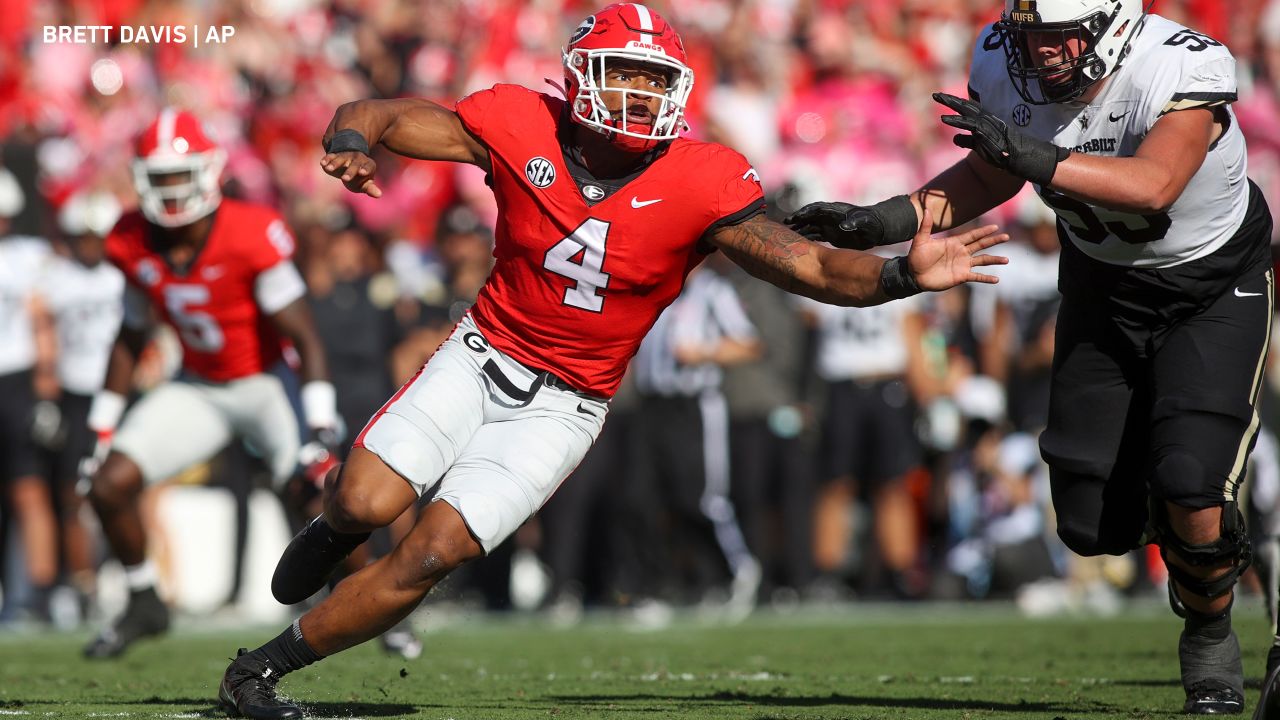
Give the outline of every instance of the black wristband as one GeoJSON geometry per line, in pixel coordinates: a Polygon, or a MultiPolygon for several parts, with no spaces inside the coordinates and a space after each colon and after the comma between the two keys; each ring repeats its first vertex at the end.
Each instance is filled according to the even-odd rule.
{"type": "Polygon", "coordinates": [[[1032,141],[1020,157],[1016,167],[1011,166],[1010,170],[1037,185],[1044,187],[1049,185],[1056,171],[1056,166],[1070,155],[1070,150],[1048,142],[1040,141],[1032,141]]]}
{"type": "Polygon", "coordinates": [[[873,205],[869,208],[880,217],[884,231],[882,244],[894,244],[910,240],[914,237],[919,226],[919,220],[914,206],[907,195],[899,195],[873,205]]]}
{"type": "Polygon", "coordinates": [[[902,299],[919,293],[923,291],[909,270],[906,256],[898,256],[889,259],[884,263],[880,276],[880,284],[886,295],[892,299],[902,299]]]}
{"type": "Polygon", "coordinates": [[[336,131],[325,146],[326,153],[336,153],[354,151],[369,155],[370,149],[366,139],[356,130],[348,128],[336,131]]]}

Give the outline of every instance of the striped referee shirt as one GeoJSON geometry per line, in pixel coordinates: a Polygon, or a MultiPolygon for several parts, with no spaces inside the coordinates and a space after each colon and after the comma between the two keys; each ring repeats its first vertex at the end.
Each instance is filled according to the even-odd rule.
{"type": "Polygon", "coordinates": [[[711,270],[699,269],[690,276],[681,294],[660,316],[641,344],[631,367],[638,392],[652,395],[693,397],[720,387],[723,371],[718,365],[709,362],[690,365],[681,364],[676,357],[676,347],[698,346],[710,351],[723,341],[752,342],[758,338],[757,331],[746,315],[736,291],[728,280],[711,270]]]}

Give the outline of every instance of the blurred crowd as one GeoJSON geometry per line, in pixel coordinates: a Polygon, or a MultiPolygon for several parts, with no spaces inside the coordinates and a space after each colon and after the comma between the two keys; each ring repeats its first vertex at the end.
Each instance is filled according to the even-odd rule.
{"type": "MultiPolygon", "coordinates": [[[[596,448],[534,522],[458,584],[479,587],[491,608],[511,604],[511,566],[535,566],[550,582],[539,602],[570,614],[592,605],[646,607],[713,603],[737,614],[760,600],[1022,596],[1029,606],[1071,593],[1029,592],[1070,575],[1093,590],[1162,582],[1143,557],[1117,567],[1074,568],[1056,542],[1036,436],[1044,421],[1056,306],[1057,239],[1051,214],[1026,193],[994,213],[1013,236],[1001,282],[856,311],[803,303],[715,258],[701,272],[719,285],[714,294],[684,297],[655,331],[649,358],[638,360],[596,448]],[[689,448],[663,429],[664,399],[722,396],[726,420],[723,447],[689,448]],[[706,368],[695,387],[644,375],[666,352],[676,365],[706,368]],[[707,463],[707,489],[682,487],[679,463],[707,463]],[[690,306],[736,307],[734,324],[690,306]]],[[[69,255],[71,239],[106,233],[110,217],[137,204],[129,172],[132,138],[167,104],[194,110],[228,153],[224,194],[279,207],[294,231],[347,427],[354,432],[421,365],[466,309],[488,273],[495,205],[481,171],[471,166],[411,161],[376,150],[382,199],[352,195],[321,172],[319,140],[336,106],[357,98],[421,96],[449,106],[468,92],[504,81],[555,94],[562,80],[559,50],[576,23],[603,3],[574,0],[237,0],[215,3],[187,0],[7,0],[0,31],[0,234],[69,255]],[[228,43],[45,44],[40,29],[48,25],[233,26],[228,43]]],[[[973,39],[1003,6],[994,0],[684,0],[650,3],[680,30],[697,78],[688,113],[691,135],[741,150],[757,167],[776,217],[818,199],[871,202],[911,189],[960,157],[929,93],[963,93],[973,39]]],[[[1280,0],[1158,0],[1152,10],[1223,40],[1238,58],[1241,90],[1235,110],[1249,141],[1249,170],[1274,207],[1280,207],[1280,0]]],[[[55,494],[57,524],[76,525],[58,558],[24,565],[92,595],[93,523],[71,493],[55,494]]],[[[51,402],[59,395],[56,339],[36,343],[36,394],[51,402]]],[[[27,502],[9,492],[2,501],[10,561],[20,553],[27,502]]],[[[138,381],[140,390],[174,367],[171,343],[159,340],[138,381]]],[[[240,487],[250,462],[223,462],[210,480],[240,487]]],[[[54,307],[62,287],[32,281],[31,295],[54,307]]],[[[28,297],[0,297],[11,312],[28,312],[28,297]]]]}

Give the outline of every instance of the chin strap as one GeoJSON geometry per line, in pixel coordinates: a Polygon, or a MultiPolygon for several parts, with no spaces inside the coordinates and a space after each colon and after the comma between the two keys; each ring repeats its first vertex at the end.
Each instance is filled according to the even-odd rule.
{"type": "Polygon", "coordinates": [[[544,78],[544,82],[557,90],[566,101],[568,100],[567,92],[565,87],[559,83],[549,78],[544,78]]]}

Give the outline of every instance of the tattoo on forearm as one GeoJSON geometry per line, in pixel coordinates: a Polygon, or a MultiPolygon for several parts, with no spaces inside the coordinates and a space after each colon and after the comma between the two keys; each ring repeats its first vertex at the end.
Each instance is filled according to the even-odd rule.
{"type": "Polygon", "coordinates": [[[785,227],[758,216],[744,222],[725,229],[730,241],[725,247],[738,261],[755,275],[792,293],[802,286],[797,277],[797,260],[811,252],[811,242],[785,227]]]}

